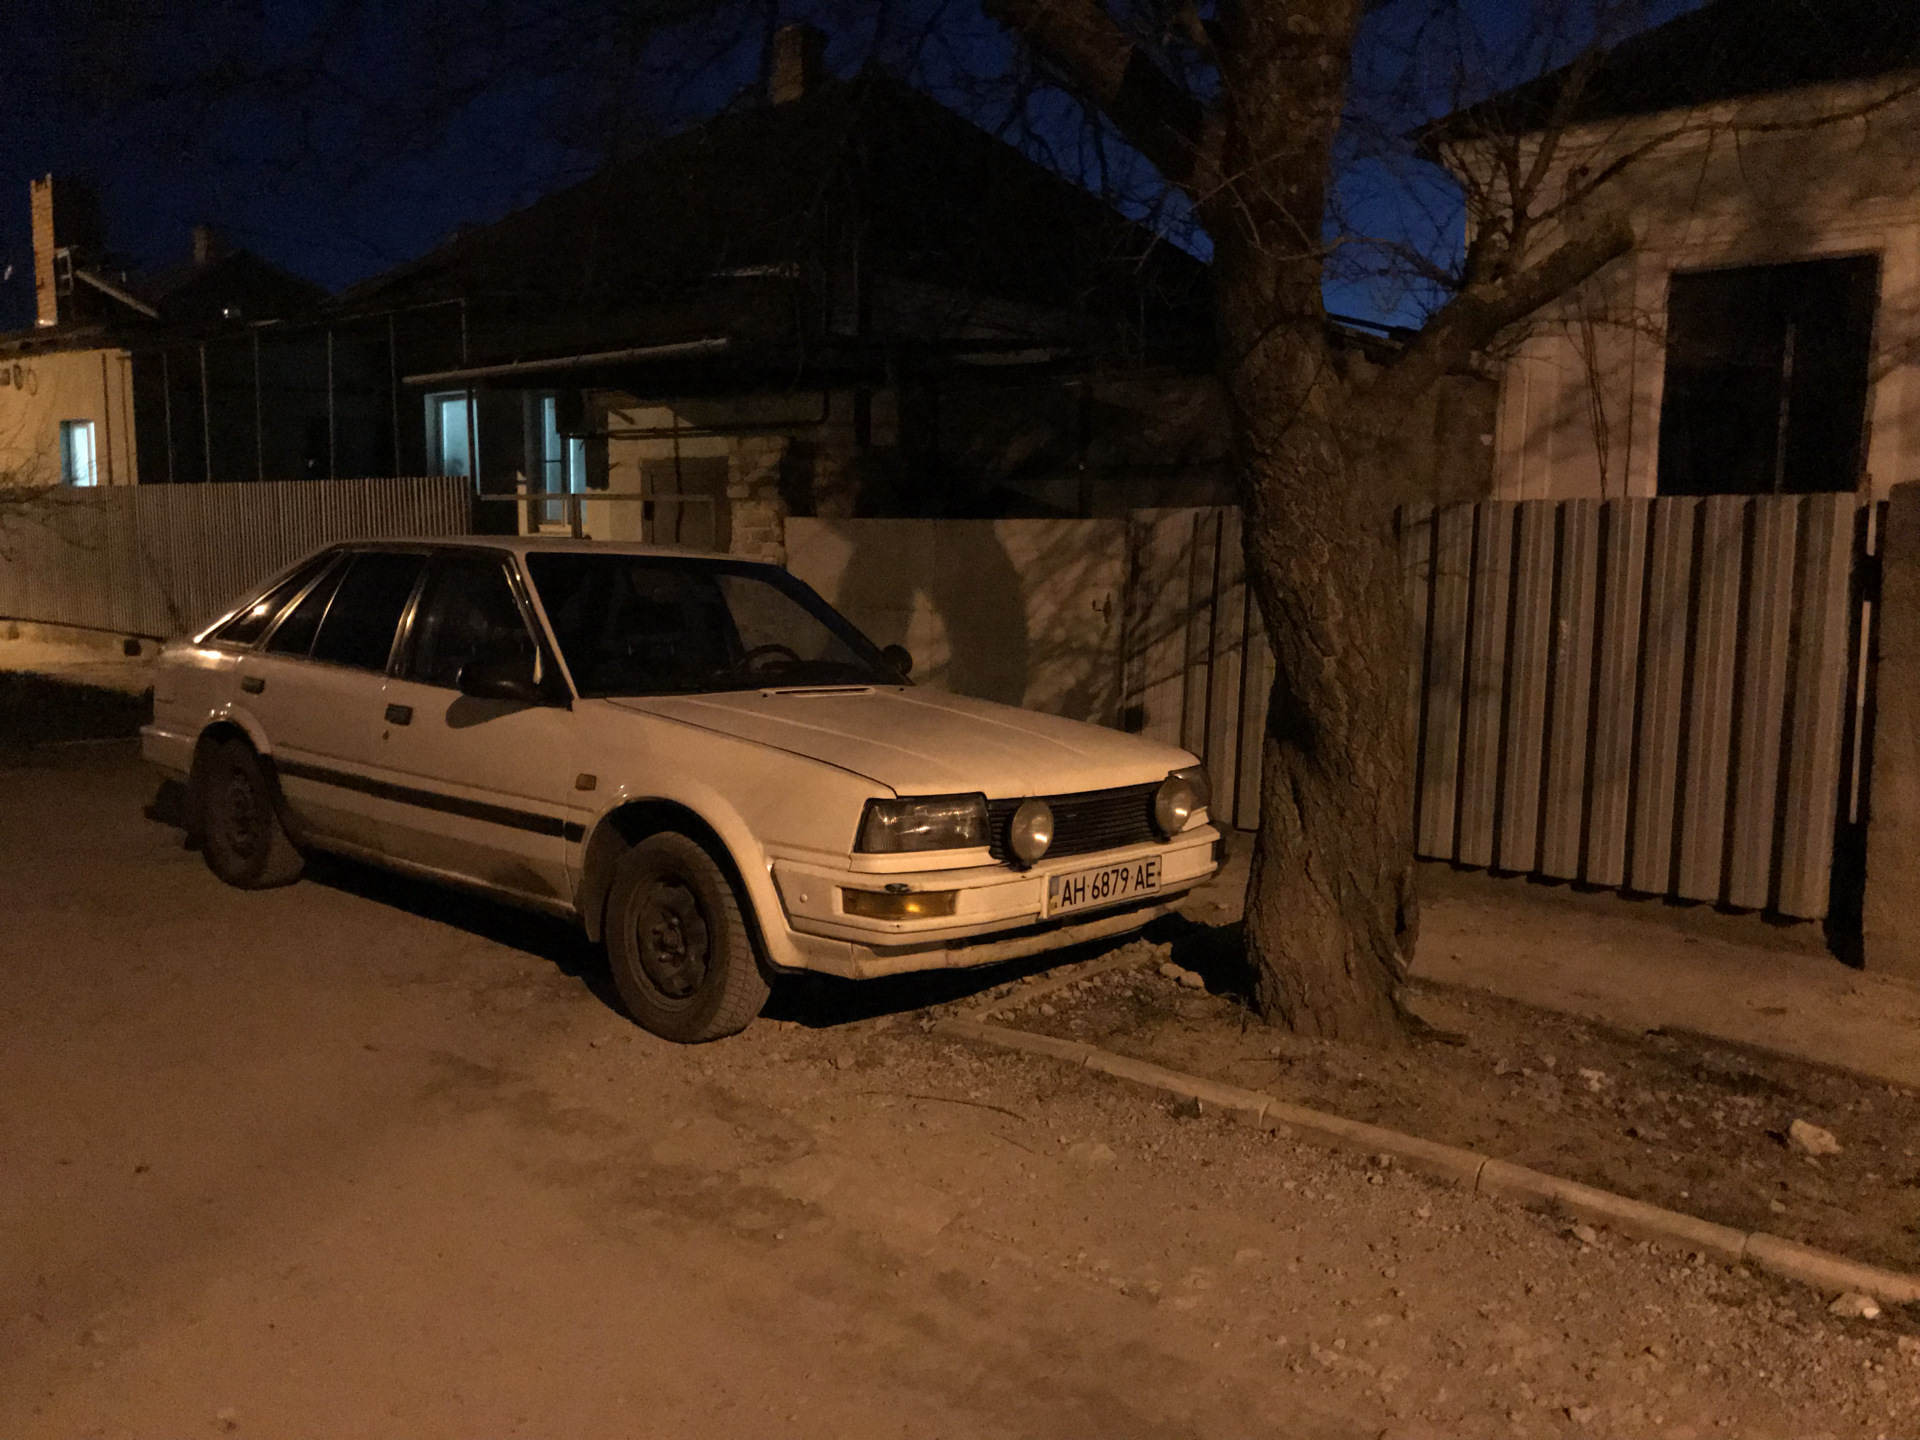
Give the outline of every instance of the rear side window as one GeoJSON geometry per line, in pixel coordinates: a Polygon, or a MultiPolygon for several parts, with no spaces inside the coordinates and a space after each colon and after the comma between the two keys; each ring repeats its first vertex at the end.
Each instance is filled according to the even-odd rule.
{"type": "Polygon", "coordinates": [[[291,610],[272,632],[265,647],[269,653],[305,656],[310,649],[331,601],[350,562],[342,558],[291,610]]]}
{"type": "Polygon", "coordinates": [[[313,659],[365,670],[385,671],[400,618],[425,565],[425,555],[374,551],[356,555],[325,614],[311,651],[313,659]]]}
{"type": "Polygon", "coordinates": [[[209,638],[237,645],[250,645],[256,642],[288,602],[338,557],[328,553],[306,564],[256,602],[219,627],[209,638]]]}

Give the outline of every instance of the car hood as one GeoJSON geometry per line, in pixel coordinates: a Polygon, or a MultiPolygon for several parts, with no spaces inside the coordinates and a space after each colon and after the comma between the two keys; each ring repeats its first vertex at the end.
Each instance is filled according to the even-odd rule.
{"type": "Polygon", "coordinates": [[[606,703],[742,739],[860,774],[902,794],[985,792],[992,798],[1074,793],[1152,781],[1195,760],[1189,753],[1163,743],[1090,724],[917,687],[864,689],[766,690],[705,695],[612,699],[606,703]]]}

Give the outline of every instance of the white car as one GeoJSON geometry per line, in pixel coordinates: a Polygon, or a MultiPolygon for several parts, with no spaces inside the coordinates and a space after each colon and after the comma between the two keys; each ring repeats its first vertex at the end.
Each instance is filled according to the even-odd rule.
{"type": "Polygon", "coordinates": [[[328,850],[570,917],[605,946],[621,996],[641,1025],[674,1041],[704,1041],[741,1030],[763,1007],[770,973],[809,970],[856,978],[996,961],[1140,928],[1217,868],[1221,835],[1208,821],[1208,779],[1192,754],[1135,735],[912,686],[904,650],[879,650],[804,584],[778,567],[726,557],[586,541],[477,538],[330,546],[283,573],[200,633],[162,649],[143,756],[186,786],[186,824],[216,876],[241,888],[292,882],[308,849],[328,850]]]}

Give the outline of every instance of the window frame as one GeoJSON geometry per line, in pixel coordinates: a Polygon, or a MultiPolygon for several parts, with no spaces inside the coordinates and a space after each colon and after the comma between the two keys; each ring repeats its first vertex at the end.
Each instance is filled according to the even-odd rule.
{"type": "Polygon", "coordinates": [[[89,417],[59,420],[61,471],[60,484],[65,487],[79,489],[99,488],[100,480],[97,429],[97,422],[89,417]],[[86,443],[86,468],[84,478],[80,474],[75,459],[74,437],[84,434],[86,443]]]}
{"type": "MultiPolygon", "coordinates": [[[[281,608],[266,631],[259,637],[255,647],[259,653],[286,660],[303,661],[311,659],[311,637],[306,651],[296,653],[271,649],[273,641],[296,612],[322,587],[331,585],[332,592],[336,594],[355,555],[349,549],[336,552],[332,562],[318,574],[281,608]]],[[[314,628],[314,639],[325,620],[325,610],[314,628]]],[[[328,607],[333,598],[329,594],[328,607]]]]}
{"type": "Polygon", "coordinates": [[[431,473],[457,476],[477,485],[479,444],[478,429],[477,392],[470,388],[429,392],[423,397],[425,414],[428,468],[431,473]],[[465,470],[451,470],[446,465],[444,409],[455,400],[461,405],[465,418],[465,470]]]}

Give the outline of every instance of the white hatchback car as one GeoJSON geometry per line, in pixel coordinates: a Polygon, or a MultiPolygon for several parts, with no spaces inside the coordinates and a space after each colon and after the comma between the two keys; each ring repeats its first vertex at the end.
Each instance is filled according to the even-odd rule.
{"type": "Polygon", "coordinates": [[[584,541],[479,538],[334,545],[284,572],[199,634],[162,649],[143,755],[186,787],[188,828],[216,876],[244,888],[294,881],[309,848],[333,851],[566,916],[604,943],[621,996],[641,1025],[669,1039],[698,1042],[741,1030],[764,1005],[769,972],[812,970],[857,978],[1002,960],[1139,928],[1217,868],[1221,835],[1208,821],[1208,780],[1192,754],[1135,735],[911,686],[905,651],[880,649],[784,569],[740,559],[584,541]]]}

